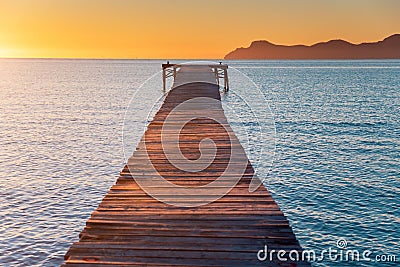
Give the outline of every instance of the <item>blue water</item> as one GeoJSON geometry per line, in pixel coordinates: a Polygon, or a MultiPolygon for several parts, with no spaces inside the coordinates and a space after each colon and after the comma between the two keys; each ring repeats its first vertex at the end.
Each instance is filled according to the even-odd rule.
{"type": "MultiPolygon", "coordinates": [[[[227,64],[249,77],[259,87],[270,109],[265,111],[273,117],[276,134],[275,155],[270,174],[262,178],[289,220],[303,248],[319,251],[336,247],[337,240],[346,239],[348,249],[371,250],[373,259],[378,255],[397,255],[397,263],[360,262],[335,262],[325,259],[314,266],[398,266],[400,259],[400,61],[232,61],[227,64]]],[[[139,86],[160,69],[161,61],[93,60],[50,60],[0,59],[0,221],[0,266],[57,266],[62,263],[64,254],[83,228],[87,219],[116,179],[124,163],[122,133],[126,108],[134,106],[135,101],[144,102],[145,96],[136,94],[130,106],[130,100],[139,86]]],[[[262,170],[269,169],[269,162],[260,161],[255,167],[262,170]]],[[[245,84],[231,84],[231,95],[240,90],[245,84]]],[[[145,118],[148,113],[138,108],[137,112],[145,118]]],[[[133,135],[140,137],[143,129],[139,128],[133,135]]],[[[269,139],[264,141],[265,147],[271,143],[269,139]]],[[[224,101],[231,101],[228,94],[224,101]]]]}

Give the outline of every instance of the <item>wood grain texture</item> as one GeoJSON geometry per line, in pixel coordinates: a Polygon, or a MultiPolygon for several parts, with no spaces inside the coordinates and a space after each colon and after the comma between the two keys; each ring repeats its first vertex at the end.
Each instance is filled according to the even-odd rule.
{"type": "MultiPolygon", "coordinates": [[[[214,79],[210,69],[197,67],[183,67],[177,74],[175,83],[180,85],[168,92],[162,106],[150,124],[137,148],[121,172],[118,179],[88,220],[84,229],[79,236],[79,241],[72,244],[65,256],[65,261],[62,266],[242,266],[311,266],[306,262],[280,261],[276,259],[269,261],[258,261],[257,252],[267,244],[269,250],[302,250],[286,218],[266,188],[262,186],[252,193],[248,190],[254,171],[249,161],[243,155],[231,154],[231,147],[243,149],[235,136],[226,119],[221,105],[210,105],[201,110],[191,111],[200,117],[186,124],[179,136],[179,147],[183,155],[191,161],[200,158],[199,142],[207,137],[214,141],[216,152],[215,160],[206,168],[198,172],[183,171],[170,163],[163,149],[169,145],[168,138],[166,144],[161,141],[161,133],[164,121],[173,109],[185,101],[198,97],[207,97],[220,100],[219,88],[214,84],[196,81],[196,73],[206,81],[214,79]],[[156,182],[159,176],[179,186],[196,187],[207,185],[216,180],[224,171],[232,157],[236,157],[247,162],[245,169],[224,178],[219,184],[208,188],[206,193],[211,196],[218,194],[220,188],[229,185],[232,179],[238,180],[235,187],[222,197],[211,203],[197,207],[182,207],[163,203],[146,194],[133,177],[156,182]],[[222,124],[210,118],[217,118],[222,124]],[[151,161],[150,167],[147,160],[151,161]]],[[[172,187],[155,184],[152,189],[162,195],[170,196],[171,202],[179,203],[183,200],[189,203],[199,203],[203,196],[190,195],[186,196],[175,195],[172,187]]],[[[172,117],[178,126],[181,122],[182,116],[178,113],[172,117]]]]}

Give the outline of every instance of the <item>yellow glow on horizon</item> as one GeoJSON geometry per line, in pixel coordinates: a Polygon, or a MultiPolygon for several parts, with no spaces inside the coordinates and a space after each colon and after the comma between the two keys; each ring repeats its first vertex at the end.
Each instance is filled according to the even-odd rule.
{"type": "Polygon", "coordinates": [[[220,58],[235,48],[249,45],[251,41],[263,39],[279,44],[310,44],[331,39],[341,38],[355,43],[380,40],[389,35],[400,32],[400,18],[397,13],[400,8],[400,0],[340,0],[332,1],[310,0],[209,0],[195,1],[173,0],[169,1],[161,0],[113,0],[0,0],[0,57],[122,58],[220,58]]]}

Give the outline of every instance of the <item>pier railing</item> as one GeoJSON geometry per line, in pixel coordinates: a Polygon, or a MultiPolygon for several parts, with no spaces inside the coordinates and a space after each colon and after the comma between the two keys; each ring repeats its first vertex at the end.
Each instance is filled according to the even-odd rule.
{"type": "MultiPolygon", "coordinates": [[[[215,76],[218,86],[220,86],[220,79],[224,80],[223,81],[223,87],[225,92],[229,91],[228,67],[228,65],[220,63],[221,64],[208,64],[204,65],[210,67],[210,68],[215,75],[215,76]]],[[[181,67],[185,65],[186,64],[173,64],[167,63],[162,65],[163,89],[164,92],[166,92],[166,84],[167,78],[173,77],[174,81],[175,80],[177,73],[181,67]]]]}

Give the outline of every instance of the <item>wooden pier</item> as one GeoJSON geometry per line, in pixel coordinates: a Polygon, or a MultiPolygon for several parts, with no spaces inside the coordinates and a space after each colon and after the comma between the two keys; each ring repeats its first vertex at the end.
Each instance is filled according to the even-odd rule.
{"type": "MultiPolygon", "coordinates": [[[[286,218],[268,191],[262,186],[250,194],[249,187],[254,171],[241,146],[226,120],[221,104],[217,101],[190,111],[199,114],[198,118],[188,122],[180,132],[179,145],[182,155],[194,161],[200,157],[199,142],[206,138],[213,139],[216,150],[215,159],[209,166],[199,171],[184,171],[171,164],[163,150],[171,143],[164,144],[162,138],[162,127],[171,111],[185,101],[201,97],[220,100],[219,84],[217,80],[221,72],[226,74],[227,65],[215,66],[207,65],[199,66],[174,65],[170,64],[163,69],[172,68],[172,75],[175,79],[173,89],[169,91],[162,106],[148,127],[136,150],[99,206],[91,215],[79,237],[79,241],[74,243],[66,254],[63,266],[244,266],[309,266],[308,262],[279,261],[276,252],[272,260],[259,261],[257,254],[267,246],[269,251],[275,250],[296,251],[301,254],[301,248],[286,218]],[[174,191],[174,187],[161,185],[155,182],[151,190],[157,194],[157,200],[145,192],[137,181],[157,181],[157,175],[176,185],[188,188],[208,186],[204,195],[179,194],[174,191]],[[209,186],[223,175],[232,157],[245,161],[245,168],[227,176],[217,185],[209,186]],[[237,182],[226,194],[212,202],[203,205],[204,197],[220,194],[219,189],[235,178],[237,182]],[[166,196],[169,203],[158,201],[166,196]],[[190,205],[174,205],[174,201],[178,204],[186,203],[190,205]]],[[[170,117],[178,125],[182,122],[181,113],[170,117]]],[[[224,87],[228,89],[227,78],[224,87]]]]}

